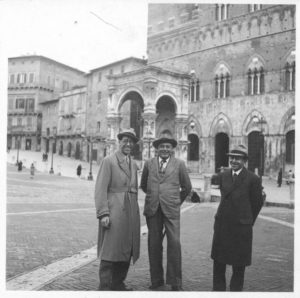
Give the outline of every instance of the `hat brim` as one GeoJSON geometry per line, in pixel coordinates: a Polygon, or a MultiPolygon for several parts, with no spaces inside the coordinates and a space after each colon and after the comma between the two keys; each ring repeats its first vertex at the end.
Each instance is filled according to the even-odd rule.
{"type": "Polygon", "coordinates": [[[122,132],[124,133],[119,133],[117,136],[118,140],[120,140],[125,136],[129,137],[130,138],[136,143],[140,140],[133,134],[128,132],[122,132]]]}
{"type": "Polygon", "coordinates": [[[246,153],[240,152],[231,152],[226,154],[229,156],[233,156],[238,157],[248,158],[248,155],[246,153]]]}
{"type": "Polygon", "coordinates": [[[153,146],[157,149],[159,145],[163,143],[167,143],[171,144],[174,149],[177,145],[177,141],[175,139],[163,138],[162,138],[154,141],[153,142],[153,146]]]}

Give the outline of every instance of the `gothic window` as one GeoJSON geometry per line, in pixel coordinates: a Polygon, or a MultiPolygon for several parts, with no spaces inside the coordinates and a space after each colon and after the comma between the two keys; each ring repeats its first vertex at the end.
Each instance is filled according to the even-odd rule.
{"type": "Polygon", "coordinates": [[[216,74],[215,79],[215,98],[225,98],[230,96],[230,77],[229,72],[224,73],[220,72],[222,73],[216,74]]]}
{"type": "Polygon", "coordinates": [[[26,106],[27,112],[33,112],[34,110],[34,98],[27,98],[26,101],[26,106]]]}
{"type": "Polygon", "coordinates": [[[257,11],[262,9],[262,4],[249,4],[248,8],[249,6],[249,12],[252,12],[257,11]]]}
{"type": "Polygon", "coordinates": [[[215,9],[215,20],[217,21],[226,20],[228,17],[228,6],[230,5],[226,4],[216,4],[215,9]]]}
{"type": "Polygon", "coordinates": [[[248,95],[258,95],[264,93],[265,90],[264,69],[258,58],[253,58],[253,59],[250,65],[247,73],[248,77],[248,95]]]}
{"type": "Polygon", "coordinates": [[[285,68],[285,89],[288,91],[294,91],[295,89],[295,61],[291,62],[293,63],[288,63],[287,61],[285,68]]]}
{"type": "Polygon", "coordinates": [[[190,86],[190,102],[195,102],[200,100],[200,84],[199,79],[193,79],[192,81],[191,79],[190,86]]]}

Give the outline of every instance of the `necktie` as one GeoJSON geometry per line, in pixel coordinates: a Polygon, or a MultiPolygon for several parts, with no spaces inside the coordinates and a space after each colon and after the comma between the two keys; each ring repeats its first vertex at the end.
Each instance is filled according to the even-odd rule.
{"type": "Polygon", "coordinates": [[[159,171],[161,172],[165,172],[163,170],[164,165],[166,162],[166,160],[162,159],[160,162],[160,167],[159,171]]]}
{"type": "Polygon", "coordinates": [[[235,173],[233,175],[233,182],[235,182],[237,178],[238,175],[235,173]]]}
{"type": "Polygon", "coordinates": [[[130,160],[130,159],[128,155],[126,155],[125,160],[126,158],[126,162],[129,166],[130,160]]]}

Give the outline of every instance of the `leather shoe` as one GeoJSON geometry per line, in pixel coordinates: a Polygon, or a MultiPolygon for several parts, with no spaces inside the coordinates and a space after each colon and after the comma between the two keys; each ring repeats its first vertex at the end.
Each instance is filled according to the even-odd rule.
{"type": "Polygon", "coordinates": [[[164,285],[164,281],[160,281],[158,282],[153,283],[151,286],[149,286],[150,291],[151,290],[155,290],[164,285]]]}
{"type": "Polygon", "coordinates": [[[183,291],[183,290],[182,286],[174,285],[172,287],[171,285],[171,290],[174,291],[183,291]]]}

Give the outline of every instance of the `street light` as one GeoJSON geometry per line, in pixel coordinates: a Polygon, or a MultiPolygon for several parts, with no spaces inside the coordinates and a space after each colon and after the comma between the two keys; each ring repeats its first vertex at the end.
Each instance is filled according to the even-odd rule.
{"type": "Polygon", "coordinates": [[[18,136],[17,139],[17,157],[16,164],[18,167],[19,161],[19,156],[20,142],[20,136],[18,136]]]}
{"type": "Polygon", "coordinates": [[[262,115],[261,118],[258,118],[256,115],[253,120],[256,124],[260,125],[259,137],[260,159],[259,171],[259,175],[261,178],[263,174],[264,154],[264,142],[263,125],[265,125],[267,123],[265,119],[264,119],[262,115]]]}
{"type": "Polygon", "coordinates": [[[53,138],[52,149],[51,164],[51,168],[49,172],[50,174],[54,174],[53,165],[53,154],[54,148],[56,137],[56,128],[53,128],[53,138]]]}
{"type": "Polygon", "coordinates": [[[87,179],[91,181],[93,180],[92,169],[92,155],[93,139],[91,137],[87,137],[87,140],[90,144],[90,171],[88,176],[87,179]]]}

